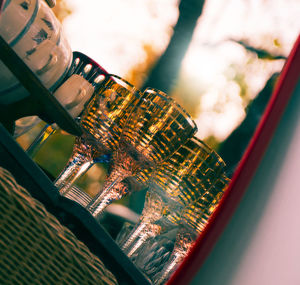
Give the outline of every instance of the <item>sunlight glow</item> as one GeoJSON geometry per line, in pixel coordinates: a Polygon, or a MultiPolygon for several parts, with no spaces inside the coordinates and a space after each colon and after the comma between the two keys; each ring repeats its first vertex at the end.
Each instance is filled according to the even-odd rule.
{"type": "Polygon", "coordinates": [[[134,66],[145,59],[143,47],[144,43],[150,43],[156,49],[162,52],[166,46],[172,33],[171,27],[175,24],[178,16],[177,1],[174,0],[170,1],[149,0],[145,1],[131,0],[124,1],[120,0],[101,1],[99,0],[70,0],[68,2],[73,12],[63,23],[65,29],[73,50],[80,51],[87,54],[98,62],[106,69],[113,73],[123,76],[134,66]]]}
{"type": "MultiPolygon", "coordinates": [[[[242,120],[245,115],[244,109],[249,100],[253,99],[262,88],[270,75],[281,70],[284,60],[273,61],[259,60],[255,55],[248,52],[241,45],[231,40],[244,40],[256,47],[265,48],[269,51],[287,56],[300,30],[300,23],[298,19],[300,12],[299,0],[253,0],[249,1],[231,0],[206,0],[203,13],[199,20],[190,46],[183,62],[181,74],[191,82],[200,87],[202,96],[195,100],[195,105],[200,104],[200,113],[194,118],[200,126],[197,136],[202,139],[212,135],[221,140],[225,139],[230,133],[242,120]],[[247,89],[246,98],[241,99],[241,89],[239,85],[242,80],[247,89]]],[[[110,72],[124,77],[134,67],[145,60],[146,56],[144,48],[144,44],[150,44],[159,55],[164,51],[172,34],[172,28],[178,19],[178,0],[126,0],[113,0],[109,1],[95,0],[66,0],[73,12],[63,23],[69,40],[73,49],[85,53],[94,59],[110,72]]]]}

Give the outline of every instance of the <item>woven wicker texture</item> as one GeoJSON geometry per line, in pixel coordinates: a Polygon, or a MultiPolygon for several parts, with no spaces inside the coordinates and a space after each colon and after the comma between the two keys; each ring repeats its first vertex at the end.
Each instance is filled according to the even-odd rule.
{"type": "Polygon", "coordinates": [[[0,207],[0,284],[113,284],[117,284],[115,277],[108,271],[100,260],[88,250],[88,248],[81,242],[66,228],[61,225],[55,217],[48,213],[42,204],[32,198],[26,190],[19,185],[17,183],[9,172],[0,167],[0,196],[1,200],[0,207]]]}

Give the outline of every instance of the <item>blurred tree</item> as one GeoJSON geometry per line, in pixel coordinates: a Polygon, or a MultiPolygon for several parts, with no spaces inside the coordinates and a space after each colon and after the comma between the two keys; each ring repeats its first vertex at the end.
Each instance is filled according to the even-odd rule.
{"type": "Polygon", "coordinates": [[[134,85],[139,88],[142,86],[145,79],[149,73],[150,68],[154,65],[155,61],[159,58],[159,53],[153,48],[151,44],[144,44],[143,47],[146,57],[143,61],[134,66],[126,75],[126,79],[134,85]]]}
{"type": "Polygon", "coordinates": [[[174,85],[178,76],[181,64],[191,41],[197,22],[202,12],[205,1],[203,0],[181,0],[179,6],[179,17],[174,29],[173,35],[165,51],[153,67],[147,79],[143,84],[143,88],[150,86],[161,90],[169,94],[174,85]]]}
{"type": "Polygon", "coordinates": [[[265,86],[257,96],[248,106],[246,110],[246,117],[242,122],[231,134],[220,146],[218,151],[219,155],[223,158],[226,163],[227,171],[228,175],[231,176],[240,160],[249,142],[252,137],[259,122],[272,93],[274,86],[279,74],[278,73],[274,73],[267,82],[265,86]]]}
{"type": "Polygon", "coordinates": [[[286,57],[282,55],[278,54],[273,54],[265,49],[254,47],[248,43],[244,40],[236,40],[232,39],[230,40],[239,44],[245,48],[248,52],[255,53],[259,59],[273,60],[286,59],[286,57]]]}
{"type": "MultiPolygon", "coordinates": [[[[257,95],[253,101],[249,103],[246,109],[246,116],[239,126],[233,131],[225,141],[221,143],[218,150],[219,154],[223,158],[227,165],[227,171],[229,176],[231,176],[244,153],[252,137],[259,122],[271,95],[279,73],[274,73],[268,80],[262,90],[257,95]]],[[[277,60],[286,59],[285,56],[278,54],[274,54],[265,49],[255,47],[251,45],[244,40],[232,40],[245,48],[248,52],[256,55],[259,60],[277,60]]],[[[249,88],[244,86],[241,90],[241,96],[249,88]]],[[[240,79],[236,81],[242,82],[240,79]]],[[[243,76],[241,73],[239,76],[243,76]]]]}
{"type": "MultiPolygon", "coordinates": [[[[178,90],[172,94],[171,92],[177,81],[182,61],[191,42],[192,38],[197,22],[202,14],[205,0],[181,0],[179,3],[179,16],[176,24],[173,29],[173,34],[165,51],[161,56],[157,54],[151,45],[145,45],[144,48],[147,56],[145,61],[133,68],[127,76],[128,80],[142,89],[149,86],[159,89],[176,97],[176,100],[186,108],[191,115],[195,117],[197,113],[201,111],[200,106],[194,103],[195,96],[199,96],[204,90],[195,89],[185,78],[181,79],[181,83],[178,90]]],[[[251,104],[247,110],[247,116],[237,129],[220,145],[219,153],[227,164],[229,173],[233,172],[254,132],[267,103],[277,76],[275,73],[268,81],[266,85],[251,104]]],[[[244,47],[248,52],[255,53],[260,60],[275,60],[285,58],[280,55],[273,55],[266,50],[254,47],[244,40],[232,40],[244,47]]],[[[131,208],[137,212],[142,212],[145,191],[134,193],[130,199],[125,198],[124,204],[128,203],[131,208]]],[[[101,179],[103,180],[105,171],[96,170],[92,171],[81,180],[81,186],[91,194],[93,190],[87,189],[88,185],[95,182],[99,183],[99,173],[102,173],[101,179]]],[[[62,150],[58,155],[61,159],[60,165],[63,165],[68,158],[69,152],[65,150],[71,150],[72,141],[66,137],[67,142],[59,144],[53,141],[53,146],[49,148],[62,150]]],[[[68,6],[65,0],[58,0],[54,11],[59,20],[62,21],[73,12],[68,6]]],[[[53,174],[57,175],[61,168],[54,164],[47,162],[48,152],[46,153],[40,153],[38,159],[42,164],[46,164],[49,169],[53,174]]],[[[248,87],[244,81],[243,74],[237,74],[242,77],[235,78],[241,88],[241,96],[247,92],[248,87]]],[[[213,137],[209,137],[206,141],[212,147],[218,147],[218,141],[213,137]]]]}

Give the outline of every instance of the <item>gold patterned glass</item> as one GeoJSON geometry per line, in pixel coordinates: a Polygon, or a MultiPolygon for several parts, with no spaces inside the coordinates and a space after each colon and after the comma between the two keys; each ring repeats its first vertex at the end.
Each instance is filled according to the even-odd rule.
{"type": "Polygon", "coordinates": [[[128,239],[120,245],[124,252],[130,257],[147,239],[156,235],[162,230],[168,229],[177,225],[181,218],[182,209],[203,195],[212,186],[215,181],[224,170],[225,164],[215,151],[211,149],[200,140],[194,137],[188,140],[155,171],[152,175],[141,218],[139,223],[130,234],[128,239]]]}
{"type": "Polygon", "coordinates": [[[111,153],[117,149],[121,132],[128,117],[135,106],[139,102],[141,95],[139,91],[132,85],[116,75],[107,75],[103,84],[96,93],[88,105],[84,110],[80,118],[80,124],[83,130],[83,136],[77,137],[75,143],[71,157],[67,165],[54,184],[60,189],[60,193],[64,195],[69,191],[70,187],[74,182],[81,175],[101,156],[111,153]]]}
{"type": "Polygon", "coordinates": [[[201,197],[192,203],[185,207],[182,213],[176,240],[173,251],[168,261],[164,266],[162,270],[155,275],[151,280],[156,284],[165,284],[190,250],[198,236],[203,230],[207,224],[209,219],[218,205],[230,181],[231,180],[224,175],[222,175],[209,190],[204,193],[201,197]]]}
{"type": "Polygon", "coordinates": [[[158,90],[148,88],[143,94],[143,98],[139,102],[123,128],[118,151],[114,153],[112,171],[105,183],[103,189],[93,200],[88,206],[88,209],[95,217],[101,214],[106,206],[114,200],[119,199],[127,193],[117,191],[121,188],[117,185],[127,177],[134,176],[142,171],[146,169],[150,172],[159,164],[163,161],[179,148],[182,144],[194,134],[197,129],[195,124],[185,110],[172,99],[164,93],[158,90]]]}

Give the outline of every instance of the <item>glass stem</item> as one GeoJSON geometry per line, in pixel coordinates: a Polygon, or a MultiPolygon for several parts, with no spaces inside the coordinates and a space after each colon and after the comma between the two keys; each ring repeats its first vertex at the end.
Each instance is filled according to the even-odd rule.
{"type": "Polygon", "coordinates": [[[43,145],[49,138],[49,137],[57,131],[57,126],[54,124],[50,125],[48,124],[42,129],[38,135],[27,149],[26,151],[28,155],[32,158],[33,158],[43,145]]]}
{"type": "Polygon", "coordinates": [[[113,154],[113,168],[105,182],[103,188],[103,190],[98,193],[89,204],[87,208],[95,218],[101,215],[106,207],[114,201],[120,199],[128,193],[129,189],[121,182],[127,177],[132,175],[135,167],[135,163],[133,159],[126,152],[119,150],[113,154]]]}
{"type": "Polygon", "coordinates": [[[164,284],[168,281],[172,274],[176,269],[177,267],[182,261],[186,255],[186,252],[185,252],[178,250],[175,249],[173,253],[171,255],[169,260],[163,268],[161,272],[160,272],[155,276],[153,281],[154,281],[155,284],[164,284]]]}
{"type": "Polygon", "coordinates": [[[140,239],[142,235],[145,235],[144,231],[145,233],[147,226],[147,224],[146,223],[140,222],[136,228],[131,232],[129,236],[130,236],[126,241],[121,247],[122,250],[126,253],[127,253],[129,248],[138,241],[139,237],[140,239]]]}
{"type": "Polygon", "coordinates": [[[65,197],[74,201],[80,204],[81,206],[86,207],[91,200],[91,198],[89,195],[79,188],[75,186],[74,186],[69,189],[71,190],[67,192],[65,196],[65,197]]]}
{"type": "Polygon", "coordinates": [[[134,228],[134,225],[128,222],[124,222],[124,223],[122,227],[115,240],[115,241],[119,246],[126,242],[126,239],[127,241],[129,235],[134,228]]]}
{"type": "Polygon", "coordinates": [[[154,225],[150,223],[145,222],[141,222],[130,235],[130,237],[124,244],[121,248],[127,255],[128,257],[132,257],[132,256],[144,243],[147,240],[151,237],[155,236],[159,233],[160,229],[159,225],[154,225]]]}
{"type": "Polygon", "coordinates": [[[64,169],[58,177],[55,182],[55,186],[58,188],[61,195],[65,196],[70,189],[70,188],[75,181],[77,179],[87,171],[94,163],[93,159],[91,157],[91,149],[87,147],[87,150],[78,152],[78,151],[74,152],[73,150],[73,153],[68,163],[64,169]]]}
{"type": "Polygon", "coordinates": [[[120,199],[123,195],[121,196],[120,192],[126,193],[128,188],[120,183],[123,179],[127,177],[128,176],[117,176],[113,182],[111,182],[111,176],[110,178],[104,186],[104,190],[97,194],[89,204],[88,203],[87,209],[91,212],[94,217],[97,217],[101,215],[106,207],[114,201],[120,199]],[[123,188],[124,189],[120,191],[120,187],[121,189],[123,188]]]}

